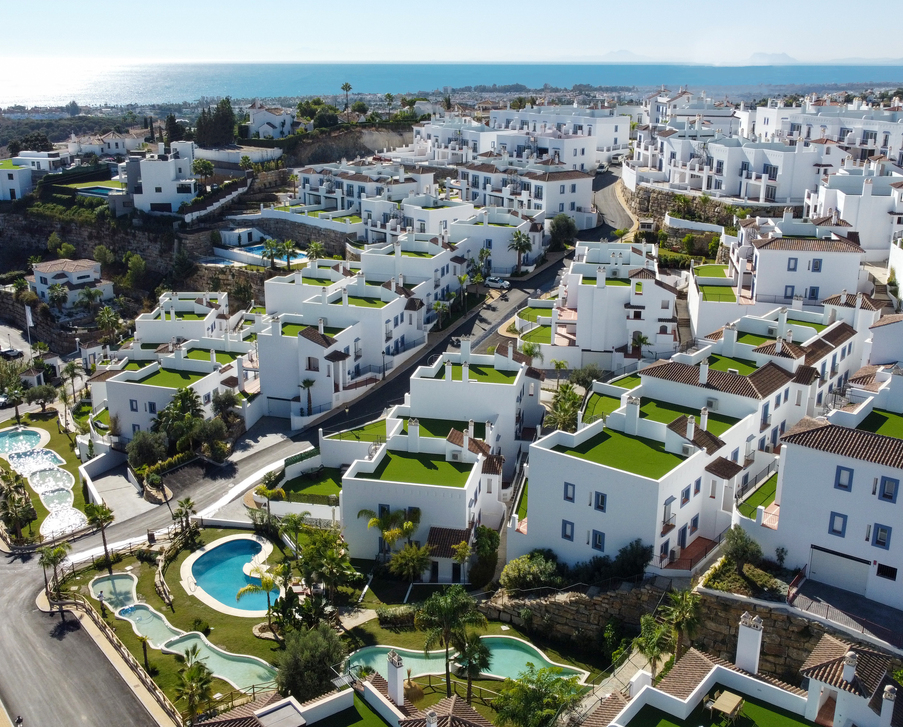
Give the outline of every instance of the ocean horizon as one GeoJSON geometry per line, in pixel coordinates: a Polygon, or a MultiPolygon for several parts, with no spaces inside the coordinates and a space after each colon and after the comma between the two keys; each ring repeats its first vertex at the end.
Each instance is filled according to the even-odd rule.
{"type": "Polygon", "coordinates": [[[687,86],[694,90],[742,88],[747,92],[767,93],[768,87],[807,86],[848,86],[853,90],[872,85],[903,85],[903,66],[846,65],[721,66],[659,63],[328,63],[154,63],[118,65],[96,59],[73,65],[44,64],[24,69],[13,77],[7,77],[0,88],[0,106],[58,106],[74,100],[83,105],[117,105],[194,102],[205,97],[268,98],[316,95],[341,97],[341,84],[349,81],[355,94],[392,93],[398,95],[421,92],[436,93],[445,87],[520,84],[539,90],[546,84],[567,89],[576,84],[636,88],[687,86]]]}

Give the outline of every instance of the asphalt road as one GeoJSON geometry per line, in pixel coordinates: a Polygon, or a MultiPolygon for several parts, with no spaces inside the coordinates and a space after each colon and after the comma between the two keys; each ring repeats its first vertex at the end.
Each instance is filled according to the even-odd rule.
{"type": "Polygon", "coordinates": [[[582,231],[578,235],[578,239],[590,241],[611,238],[611,233],[617,229],[629,229],[632,224],[632,219],[623,207],[617,197],[615,190],[621,174],[621,168],[616,166],[604,173],[595,175],[593,186],[594,203],[602,218],[602,223],[597,227],[582,231]]]}

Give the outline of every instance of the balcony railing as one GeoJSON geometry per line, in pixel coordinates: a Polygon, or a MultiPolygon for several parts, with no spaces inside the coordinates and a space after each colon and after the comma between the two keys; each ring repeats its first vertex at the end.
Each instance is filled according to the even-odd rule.
{"type": "Polygon", "coordinates": [[[674,514],[669,515],[671,516],[663,517],[662,524],[662,528],[661,535],[665,535],[676,527],[676,515],[674,514]]]}

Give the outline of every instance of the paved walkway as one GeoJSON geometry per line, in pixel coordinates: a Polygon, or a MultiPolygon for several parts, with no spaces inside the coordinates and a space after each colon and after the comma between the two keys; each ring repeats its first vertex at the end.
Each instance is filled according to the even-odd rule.
{"type": "Polygon", "coordinates": [[[340,621],[342,625],[346,630],[350,630],[360,625],[377,617],[375,609],[368,609],[355,607],[341,608],[340,621]]]}
{"type": "MultiPolygon", "coordinates": [[[[649,670],[649,662],[638,652],[634,649],[627,660],[607,678],[603,680],[590,691],[581,701],[580,711],[589,712],[602,700],[610,694],[621,690],[627,687],[631,679],[641,670],[649,670]]],[[[666,663],[670,655],[663,655],[661,664],[666,663]]]]}

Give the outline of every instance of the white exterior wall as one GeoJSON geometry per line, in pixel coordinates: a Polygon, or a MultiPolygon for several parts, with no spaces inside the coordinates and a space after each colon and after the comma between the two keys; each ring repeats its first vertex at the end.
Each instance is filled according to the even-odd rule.
{"type": "Polygon", "coordinates": [[[843,290],[853,292],[861,290],[859,265],[863,255],[858,253],[821,252],[757,249],[753,253],[756,270],[754,276],[754,297],[758,302],[773,303],[792,300],[792,296],[802,296],[804,301],[813,304],[843,290]],[[821,272],[812,271],[812,260],[821,260],[821,272]],[[796,258],[796,271],[787,270],[791,260],[796,258]],[[793,286],[792,294],[788,297],[785,290],[786,286],[793,286]],[[817,288],[817,293],[813,294],[813,288],[817,288]]]}
{"type": "Polygon", "coordinates": [[[0,200],[6,201],[20,199],[31,192],[33,188],[32,179],[32,173],[30,168],[22,167],[0,167],[0,200]]]}

